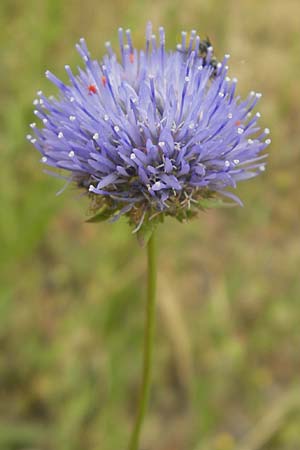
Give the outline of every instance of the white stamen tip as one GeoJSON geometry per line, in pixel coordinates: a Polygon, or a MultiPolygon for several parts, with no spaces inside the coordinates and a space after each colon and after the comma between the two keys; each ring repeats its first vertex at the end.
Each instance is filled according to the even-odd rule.
{"type": "Polygon", "coordinates": [[[262,96],[262,94],[260,93],[256,93],[256,98],[261,98],[262,96]]]}
{"type": "Polygon", "coordinates": [[[163,141],[161,141],[157,144],[161,147],[164,147],[165,146],[165,142],[163,141]]]}
{"type": "Polygon", "coordinates": [[[27,140],[31,140],[32,139],[32,135],[28,134],[27,133],[26,138],[27,140]]]}
{"type": "Polygon", "coordinates": [[[37,95],[40,96],[42,95],[42,91],[40,89],[38,92],[37,90],[37,95]]]}
{"type": "Polygon", "coordinates": [[[45,125],[48,121],[48,119],[47,118],[43,118],[42,120],[45,125]]]}
{"type": "Polygon", "coordinates": [[[131,159],[133,160],[136,159],[136,155],[133,153],[131,153],[130,158],[131,159]]]}
{"type": "Polygon", "coordinates": [[[261,116],[261,115],[258,111],[256,114],[257,119],[258,118],[262,117],[261,116]]]}
{"type": "Polygon", "coordinates": [[[75,98],[74,100],[74,97],[70,97],[70,102],[74,102],[75,98]]]}
{"type": "Polygon", "coordinates": [[[261,172],[265,171],[265,167],[266,166],[262,165],[260,167],[259,165],[259,169],[261,172]]]}
{"type": "Polygon", "coordinates": [[[238,81],[238,79],[237,78],[233,78],[232,81],[233,83],[237,83],[238,81]]]}
{"type": "Polygon", "coordinates": [[[232,119],[233,115],[232,113],[229,113],[227,117],[230,119],[232,119]]]}
{"type": "Polygon", "coordinates": [[[109,120],[109,116],[108,115],[104,115],[104,120],[107,121],[109,120]]]}
{"type": "Polygon", "coordinates": [[[230,165],[230,163],[227,159],[224,164],[226,166],[224,167],[229,167],[230,165]]]}
{"type": "Polygon", "coordinates": [[[30,143],[31,142],[33,145],[36,141],[36,140],[35,138],[31,139],[30,143]]]}
{"type": "Polygon", "coordinates": [[[76,155],[75,154],[73,150],[71,150],[68,154],[69,157],[72,158],[76,155]]]}
{"type": "Polygon", "coordinates": [[[223,98],[224,97],[224,93],[223,92],[219,92],[218,96],[219,94],[219,97],[223,98]]]}
{"type": "Polygon", "coordinates": [[[270,129],[269,128],[265,128],[264,131],[264,133],[268,135],[269,133],[270,135],[270,129]]]}
{"type": "Polygon", "coordinates": [[[241,129],[240,126],[237,130],[238,134],[243,134],[244,131],[242,127],[241,129]]]}
{"type": "Polygon", "coordinates": [[[227,59],[231,58],[230,57],[230,54],[226,54],[223,56],[227,59]]]}
{"type": "Polygon", "coordinates": [[[36,126],[36,122],[35,124],[34,122],[30,124],[31,129],[32,128],[35,128],[36,126]]]}
{"type": "Polygon", "coordinates": [[[121,131],[120,130],[119,126],[115,125],[117,126],[114,126],[114,130],[117,132],[121,131]]]}
{"type": "Polygon", "coordinates": [[[185,78],[186,83],[187,82],[191,81],[190,80],[190,79],[187,75],[185,78]]]}
{"type": "Polygon", "coordinates": [[[69,118],[70,121],[75,121],[76,119],[77,118],[73,115],[70,115],[69,118]]]}
{"type": "Polygon", "coordinates": [[[38,105],[39,104],[39,100],[37,99],[36,98],[33,102],[33,105],[38,105]]]}
{"type": "Polygon", "coordinates": [[[47,162],[47,157],[45,156],[43,156],[41,160],[44,164],[45,163],[47,162]]]}
{"type": "Polygon", "coordinates": [[[154,182],[153,187],[158,188],[161,186],[161,182],[159,181],[155,182],[155,184],[154,182]]]}
{"type": "Polygon", "coordinates": [[[253,144],[254,141],[252,139],[248,139],[247,143],[248,141],[248,144],[253,144]]]}
{"type": "Polygon", "coordinates": [[[255,93],[254,91],[251,91],[249,95],[252,97],[256,94],[255,93]]]}
{"type": "Polygon", "coordinates": [[[226,77],[225,80],[226,82],[230,82],[231,78],[230,77],[226,77]]]}
{"type": "Polygon", "coordinates": [[[62,132],[59,132],[57,136],[58,136],[59,139],[63,138],[64,136],[62,132]]]}
{"type": "Polygon", "coordinates": [[[94,186],[92,185],[89,186],[89,191],[92,192],[94,192],[94,186]]]}
{"type": "Polygon", "coordinates": [[[271,139],[266,139],[265,142],[268,146],[271,142],[271,139]]]}
{"type": "Polygon", "coordinates": [[[97,140],[99,138],[99,134],[98,133],[94,133],[93,135],[93,139],[97,140]]]}
{"type": "Polygon", "coordinates": [[[236,160],[233,160],[233,162],[235,165],[239,164],[240,161],[238,159],[234,159],[236,160]]]}
{"type": "Polygon", "coordinates": [[[49,77],[50,73],[49,70],[46,70],[45,72],[45,76],[48,77],[49,77]]]}

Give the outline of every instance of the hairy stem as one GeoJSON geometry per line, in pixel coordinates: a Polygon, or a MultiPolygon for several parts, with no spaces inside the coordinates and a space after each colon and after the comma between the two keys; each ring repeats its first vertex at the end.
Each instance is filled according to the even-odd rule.
{"type": "Polygon", "coordinates": [[[155,316],[156,276],[156,240],[155,233],[153,233],[147,245],[147,258],[148,262],[147,275],[147,294],[146,313],[144,337],[144,345],[143,368],[142,382],[136,419],[128,449],[131,450],[138,450],[139,441],[140,435],[146,412],[148,403],[151,382],[152,360],[154,338],[155,316]]]}

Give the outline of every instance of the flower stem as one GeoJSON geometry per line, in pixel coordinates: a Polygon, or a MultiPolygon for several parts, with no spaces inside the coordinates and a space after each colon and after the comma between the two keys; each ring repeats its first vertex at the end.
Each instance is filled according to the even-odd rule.
{"type": "Polygon", "coordinates": [[[147,259],[148,263],[147,274],[147,292],[146,315],[144,338],[144,345],[143,368],[142,382],[136,419],[128,450],[138,450],[139,440],[141,431],[147,408],[150,390],[152,366],[152,359],[154,339],[155,315],[156,277],[156,239],[154,231],[147,245],[147,259]]]}

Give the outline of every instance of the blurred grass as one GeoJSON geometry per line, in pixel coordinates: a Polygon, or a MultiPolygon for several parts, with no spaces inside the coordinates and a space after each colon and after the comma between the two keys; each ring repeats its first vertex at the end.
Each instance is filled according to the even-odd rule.
{"type": "MultiPolygon", "coordinates": [[[[160,256],[158,326],[153,398],[143,438],[144,450],[238,450],[240,443],[280,401],[282,395],[299,383],[300,355],[300,282],[299,181],[300,169],[300,91],[299,87],[300,57],[299,1],[206,1],[202,0],[120,1],[1,0],[0,9],[1,70],[0,151],[0,250],[1,279],[0,290],[0,450],[113,450],[125,448],[135,408],[139,380],[143,315],[144,256],[124,223],[94,226],[83,223],[87,204],[72,189],[56,198],[61,182],[42,174],[38,155],[25,141],[29,123],[33,120],[32,103],[36,90],[52,91],[43,75],[47,67],[64,78],[64,63],[77,64],[79,60],[72,46],[84,34],[94,55],[101,57],[106,39],[116,43],[118,26],[131,27],[137,43],[142,43],[145,24],[150,17],[155,26],[165,24],[170,47],[177,41],[181,29],[198,28],[202,36],[210,35],[218,55],[230,50],[232,72],[239,77],[239,89],[243,94],[252,89],[264,92],[261,108],[263,125],[271,127],[273,143],[267,173],[239,188],[246,208],[211,212],[185,227],[169,220],[160,231],[160,256]]],[[[266,450],[299,450],[300,411],[299,406],[289,411],[261,449],[266,450]]]]}

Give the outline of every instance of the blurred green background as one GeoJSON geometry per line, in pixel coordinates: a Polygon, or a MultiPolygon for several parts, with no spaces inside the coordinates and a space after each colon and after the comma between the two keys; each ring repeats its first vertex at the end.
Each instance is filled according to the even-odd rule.
{"type": "Polygon", "coordinates": [[[300,4],[298,0],[256,0],[238,1],[196,0],[112,1],[2,0],[0,6],[1,86],[0,153],[0,262],[1,266],[0,307],[0,450],[125,450],[134,415],[140,374],[144,310],[145,257],[125,223],[92,225],[84,223],[88,204],[73,188],[58,197],[54,195],[63,184],[42,172],[38,153],[26,142],[25,137],[34,118],[32,101],[38,88],[50,94],[53,88],[43,75],[47,68],[65,79],[64,64],[78,64],[80,60],[73,46],[81,36],[85,37],[94,56],[102,57],[106,39],[116,44],[118,26],[131,27],[136,45],[142,45],[146,21],[152,19],[154,26],[165,25],[169,47],[179,41],[181,29],[197,28],[202,37],[210,36],[218,56],[231,52],[231,75],[239,77],[239,91],[244,94],[253,89],[264,93],[260,106],[262,126],[271,127],[272,139],[268,169],[261,177],[240,185],[239,193],[246,207],[205,213],[187,226],[170,220],[160,229],[159,280],[154,383],[149,415],[144,429],[141,450],[300,450],[300,279],[299,179],[300,173],[300,4]]]}

